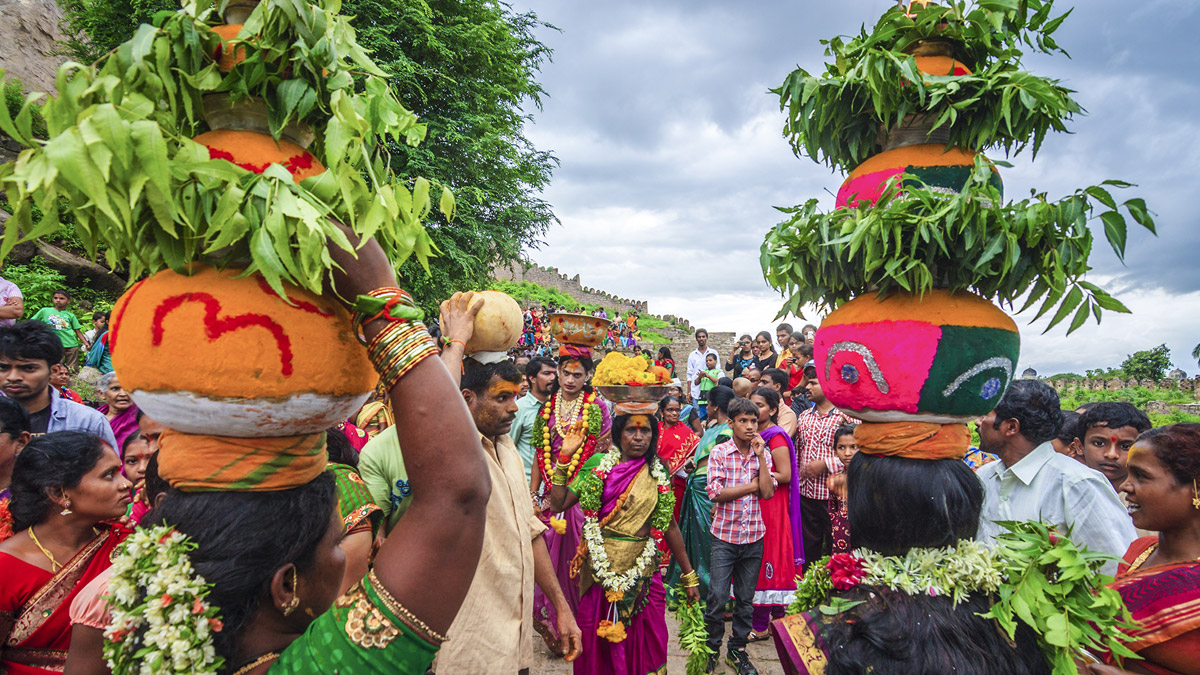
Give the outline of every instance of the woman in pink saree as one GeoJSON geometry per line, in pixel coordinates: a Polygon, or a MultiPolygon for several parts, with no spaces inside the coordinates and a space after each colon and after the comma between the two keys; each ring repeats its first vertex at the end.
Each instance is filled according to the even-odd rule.
{"type": "MultiPolygon", "coordinates": [[[[571,568],[582,593],[576,618],[583,635],[582,655],[574,664],[575,675],[642,675],[666,672],[668,635],[665,618],[665,593],[658,561],[656,541],[664,538],[684,572],[687,602],[699,600],[698,582],[690,565],[681,535],[673,517],[674,496],[670,488],[670,475],[655,453],[659,427],[649,415],[620,415],[613,420],[614,448],[607,453],[596,453],[567,487],[567,466],[556,465],[550,496],[551,506],[559,511],[580,504],[586,520],[583,539],[571,568]],[[633,571],[634,582],[626,588],[615,578],[633,571]]],[[[566,453],[582,444],[582,433],[569,434],[563,446],[566,453]]]]}

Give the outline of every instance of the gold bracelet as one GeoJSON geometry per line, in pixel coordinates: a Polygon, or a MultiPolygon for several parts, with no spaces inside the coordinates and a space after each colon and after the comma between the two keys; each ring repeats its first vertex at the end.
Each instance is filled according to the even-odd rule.
{"type": "Polygon", "coordinates": [[[557,472],[550,476],[550,481],[552,485],[563,486],[567,485],[569,482],[569,477],[565,474],[561,474],[557,472]]]}
{"type": "Polygon", "coordinates": [[[698,587],[700,582],[699,575],[694,569],[692,572],[682,574],[680,578],[685,588],[689,588],[698,587]]]}

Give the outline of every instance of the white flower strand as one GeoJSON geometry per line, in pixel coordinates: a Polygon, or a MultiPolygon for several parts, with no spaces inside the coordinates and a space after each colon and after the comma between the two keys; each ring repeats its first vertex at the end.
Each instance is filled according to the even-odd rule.
{"type": "Polygon", "coordinates": [[[211,606],[204,599],[208,593],[208,586],[203,578],[195,574],[186,551],[187,537],[169,527],[162,526],[146,530],[138,530],[127,539],[122,550],[114,559],[107,593],[112,619],[105,632],[107,661],[114,675],[153,675],[164,672],[214,675],[222,664],[215,652],[212,635],[214,618],[211,606]],[[147,558],[153,562],[150,566],[144,564],[147,558]]]}
{"type": "MultiPolygon", "coordinates": [[[[642,551],[631,568],[623,573],[613,573],[603,542],[603,537],[597,517],[585,516],[582,533],[587,544],[592,568],[597,578],[606,590],[624,593],[632,589],[644,572],[651,569],[658,557],[657,541],[653,536],[649,537],[642,551]]],[[[607,477],[612,468],[619,462],[620,453],[614,448],[603,456],[597,469],[607,477]]],[[[651,468],[651,475],[659,486],[669,486],[669,479],[660,462],[654,462],[651,468]]]]}

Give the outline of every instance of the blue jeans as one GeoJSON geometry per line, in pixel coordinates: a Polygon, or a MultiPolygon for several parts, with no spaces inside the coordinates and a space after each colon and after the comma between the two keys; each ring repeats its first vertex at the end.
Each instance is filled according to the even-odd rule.
{"type": "Polygon", "coordinates": [[[708,645],[714,652],[718,652],[724,637],[724,610],[732,589],[734,601],[732,632],[728,642],[728,651],[745,649],[749,634],[752,629],[753,597],[760,570],[763,553],[763,539],[747,544],[731,544],[713,536],[711,542],[710,583],[705,612],[705,621],[708,633],[708,645]]]}

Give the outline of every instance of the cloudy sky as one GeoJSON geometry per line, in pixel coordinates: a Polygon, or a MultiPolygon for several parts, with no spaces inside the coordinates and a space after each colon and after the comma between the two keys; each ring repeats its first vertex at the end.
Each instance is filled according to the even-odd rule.
{"type": "MultiPolygon", "coordinates": [[[[549,95],[527,134],[539,148],[552,150],[562,163],[546,196],[562,222],[529,257],[612,293],[648,300],[651,312],[676,314],[714,330],[749,332],[771,328],[782,299],[763,282],[757,254],[765,232],[782,218],[773,207],[794,205],[816,196],[828,209],[843,178],[809,159],[794,156],[782,135],[783,116],[769,91],[798,65],[812,72],[823,70],[822,38],[856,32],[862,23],[872,24],[890,3],[883,0],[712,2],[705,0],[570,2],[566,0],[512,0],[515,11],[532,10],[557,29],[538,33],[555,54],[540,76],[549,95]]],[[[1131,316],[1108,314],[1100,326],[1088,325],[1067,338],[1060,326],[1047,335],[1027,317],[1016,316],[1023,338],[1021,368],[1032,366],[1043,374],[1117,366],[1129,353],[1166,342],[1176,363],[1191,374],[1198,368],[1189,353],[1200,340],[1200,213],[1189,201],[1200,196],[1196,184],[1200,158],[1200,54],[1192,31],[1200,24],[1200,4],[1192,0],[1081,1],[1056,38],[1073,58],[1027,58],[1026,69],[1063,80],[1089,114],[1073,123],[1074,134],[1048,138],[1035,163],[1023,152],[1003,174],[1007,195],[1018,198],[1034,187],[1056,197],[1111,177],[1139,184],[1123,197],[1142,196],[1157,216],[1160,237],[1133,231],[1123,267],[1097,231],[1091,279],[1111,290],[1134,312],[1131,316]]]]}

